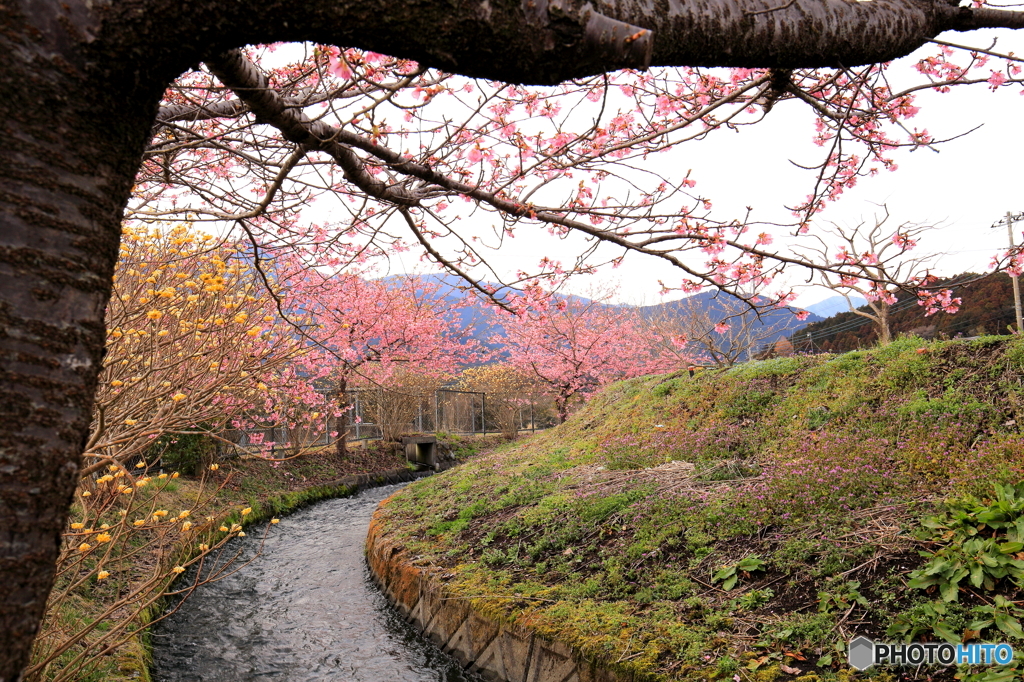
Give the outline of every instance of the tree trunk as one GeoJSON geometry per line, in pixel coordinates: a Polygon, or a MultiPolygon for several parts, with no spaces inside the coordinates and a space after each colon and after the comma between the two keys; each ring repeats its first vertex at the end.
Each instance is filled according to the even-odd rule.
{"type": "Polygon", "coordinates": [[[569,397],[560,393],[560,394],[556,396],[555,401],[558,423],[561,424],[567,420],[568,416],[568,407],[569,397]]]}
{"type": "Polygon", "coordinates": [[[876,326],[878,333],[878,339],[879,345],[884,346],[890,344],[892,340],[889,316],[890,305],[884,301],[880,301],[876,313],[876,326]]]}
{"type": "Polygon", "coordinates": [[[348,458],[347,441],[348,431],[347,426],[348,418],[351,406],[347,400],[347,377],[343,376],[338,380],[337,388],[338,394],[338,407],[343,411],[337,422],[336,455],[339,460],[344,460],[348,458]]]}
{"type": "Polygon", "coordinates": [[[0,9],[0,50],[6,57],[0,78],[0,342],[0,594],[0,681],[16,680],[26,661],[53,581],[55,561],[78,478],[105,341],[104,314],[118,252],[120,220],[161,91],[154,89],[146,96],[134,82],[126,89],[87,80],[81,70],[82,64],[60,54],[60,40],[27,24],[32,17],[12,17],[0,9]],[[38,40],[11,38],[32,35],[38,40]]]}

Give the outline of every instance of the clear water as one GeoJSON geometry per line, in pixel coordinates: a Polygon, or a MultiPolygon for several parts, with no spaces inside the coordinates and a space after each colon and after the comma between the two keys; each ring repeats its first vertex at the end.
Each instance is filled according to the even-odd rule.
{"type": "MultiPolygon", "coordinates": [[[[261,554],[234,574],[199,588],[174,613],[154,627],[154,679],[160,682],[259,680],[303,681],[350,680],[357,682],[476,682],[477,678],[464,672],[456,661],[423,638],[393,610],[370,580],[364,557],[364,544],[369,520],[378,503],[401,485],[368,490],[353,498],[324,501],[287,517],[271,528],[261,554]]],[[[243,539],[232,542],[232,551],[241,548],[243,562],[255,554],[264,530],[254,526],[243,539]]]]}

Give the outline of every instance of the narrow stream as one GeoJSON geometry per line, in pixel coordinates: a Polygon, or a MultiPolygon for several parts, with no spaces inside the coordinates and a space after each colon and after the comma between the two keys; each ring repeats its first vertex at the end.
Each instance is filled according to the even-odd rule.
{"type": "MultiPolygon", "coordinates": [[[[462,671],[458,663],[422,637],[391,608],[370,579],[364,559],[364,544],[369,520],[378,503],[402,486],[398,485],[367,490],[356,497],[324,501],[282,519],[269,533],[261,555],[235,574],[200,588],[173,614],[155,627],[153,676],[159,682],[270,680],[295,681],[350,680],[358,682],[474,682],[478,679],[462,671]]],[[[253,555],[263,535],[263,526],[249,529],[247,537],[234,541],[233,547],[242,546],[245,559],[253,555]]]]}

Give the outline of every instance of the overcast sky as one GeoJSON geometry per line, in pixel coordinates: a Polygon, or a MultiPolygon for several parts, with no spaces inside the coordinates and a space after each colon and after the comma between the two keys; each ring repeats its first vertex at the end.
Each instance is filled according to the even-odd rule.
{"type": "MultiPolygon", "coordinates": [[[[909,123],[919,129],[927,129],[936,139],[958,136],[980,124],[983,126],[969,135],[938,146],[938,153],[927,149],[894,151],[900,170],[865,179],[816,219],[850,225],[869,220],[886,204],[894,225],[907,221],[945,225],[943,231],[929,235],[919,249],[950,254],[940,259],[939,274],[954,274],[965,270],[984,270],[994,253],[1007,244],[1006,228],[990,229],[1007,211],[1024,212],[1024,99],[1018,86],[993,92],[984,85],[956,88],[949,95],[927,92],[917,95],[917,104],[922,111],[909,123]]],[[[746,206],[754,207],[754,218],[768,221],[791,222],[792,216],[784,207],[797,204],[811,191],[814,176],[789,161],[807,164],[822,159],[822,150],[812,143],[813,129],[808,108],[795,102],[779,103],[761,124],[741,128],[740,132],[711,135],[706,141],[686,143],[684,154],[674,153],[672,163],[684,165],[669,170],[683,176],[689,169],[697,183],[694,191],[713,200],[717,217],[741,217],[746,206]]],[[[622,301],[652,303],[661,300],[659,278],[669,283],[679,282],[680,273],[644,257],[629,258],[620,269],[603,273],[597,279],[619,281],[622,301]]],[[[524,262],[535,263],[540,253],[571,260],[573,245],[524,233],[504,245],[497,262],[512,270],[524,262]]],[[[998,49],[1024,54],[1024,37],[1009,31],[984,30],[943,36],[958,43],[988,48],[995,36],[999,39],[998,49]]],[[[902,70],[907,82],[921,82],[921,77],[909,69],[921,55],[911,55],[893,67],[902,70]]],[[[806,305],[831,295],[824,289],[804,289],[799,300],[806,305]]],[[[417,268],[414,255],[392,265],[396,270],[417,268]]],[[[935,46],[923,48],[923,54],[934,54],[935,46]]],[[[802,281],[795,271],[791,281],[792,285],[802,281]]],[[[586,288],[586,277],[576,287],[586,288]]],[[[901,70],[891,76],[898,82],[901,70]]],[[[1016,231],[1019,240],[1024,223],[1016,231]]]]}

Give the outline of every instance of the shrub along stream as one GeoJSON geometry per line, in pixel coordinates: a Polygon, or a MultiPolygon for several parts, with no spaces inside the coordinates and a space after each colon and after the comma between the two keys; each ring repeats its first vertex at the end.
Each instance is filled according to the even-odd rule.
{"type": "Polygon", "coordinates": [[[880,641],[1007,641],[1024,648],[1021,578],[1024,574],[1024,487],[1014,487],[1024,476],[1024,341],[1005,337],[988,337],[966,342],[902,339],[886,347],[842,355],[765,360],[725,370],[641,378],[611,386],[564,425],[404,489],[384,512],[409,549],[478,610],[571,644],[601,664],[650,680],[741,680],[883,678],[954,679],[994,682],[1017,677],[1017,668],[878,668],[857,674],[846,666],[846,642],[859,634],[880,641]]]}

